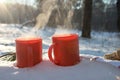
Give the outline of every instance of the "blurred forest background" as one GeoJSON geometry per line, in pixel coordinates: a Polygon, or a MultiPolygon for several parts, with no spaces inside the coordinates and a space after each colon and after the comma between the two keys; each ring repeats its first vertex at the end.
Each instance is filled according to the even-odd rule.
{"type": "MultiPolygon", "coordinates": [[[[56,26],[64,23],[62,22],[65,18],[66,17],[68,12],[71,11],[71,13],[69,13],[73,16],[70,19],[71,25],[66,27],[70,28],[68,27],[72,26],[72,28],[73,28],[81,30],[84,26],[85,25],[88,23],[88,24],[92,30],[103,31],[113,31],[111,32],[118,31],[119,33],[120,29],[120,25],[118,28],[118,23],[120,23],[120,22],[118,22],[119,15],[117,7],[118,7],[118,1],[120,4],[120,0],[58,0],[59,9],[63,15],[61,16],[60,16],[59,20],[60,21],[55,23],[55,19],[53,19],[57,16],[54,14],[58,12],[56,10],[52,11],[51,15],[47,24],[47,26],[52,27],[56,27],[56,26]],[[92,5],[91,9],[90,6],[90,5],[92,5]],[[86,20],[87,19],[88,20],[86,23],[86,20]],[[86,17],[86,18],[85,20],[84,18],[86,17]],[[84,7],[87,6],[89,7],[84,7]]],[[[0,3],[0,23],[15,24],[22,24],[27,21],[32,20],[36,18],[38,14],[42,12],[41,10],[41,6],[45,0],[35,0],[35,3],[32,5],[26,4],[30,1],[29,0],[25,0],[27,1],[23,4],[19,3],[0,3]]]]}

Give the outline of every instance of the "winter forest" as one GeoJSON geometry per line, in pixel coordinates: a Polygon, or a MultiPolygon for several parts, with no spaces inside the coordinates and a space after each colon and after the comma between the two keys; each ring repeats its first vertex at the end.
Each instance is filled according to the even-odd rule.
{"type": "MultiPolygon", "coordinates": [[[[67,1],[62,0],[58,0],[57,3],[57,4],[59,7],[59,9],[56,9],[52,10],[50,17],[48,21],[48,23],[46,23],[47,26],[52,27],[57,27],[57,25],[61,25],[63,28],[63,24],[64,26],[65,24],[67,28],[71,28],[80,30],[86,25],[89,25],[91,30],[104,31],[120,31],[119,24],[117,24],[119,19],[119,0],[90,0],[90,2],[85,0],[65,0],[67,1]],[[66,22],[64,21],[63,21],[68,15],[70,21],[66,20],[66,22]],[[87,24],[85,24],[84,18],[89,18],[86,20],[88,20],[87,24]],[[68,25],[67,27],[67,24],[70,24],[68,25]],[[60,13],[57,12],[59,11],[60,13]],[[89,16],[86,16],[87,15],[89,16]]],[[[37,16],[37,15],[41,13],[43,9],[46,10],[48,10],[47,6],[48,4],[50,5],[52,3],[45,3],[45,1],[43,0],[34,0],[33,2],[31,1],[25,0],[21,0],[21,3],[19,0],[17,1],[12,0],[12,1],[6,0],[6,3],[3,4],[1,1],[0,6],[0,23],[13,24],[22,24],[26,22],[27,21],[35,19],[37,16]],[[43,5],[44,3],[44,7],[42,7],[43,5]],[[30,3],[31,2],[33,3],[30,3]]]]}
{"type": "Polygon", "coordinates": [[[0,44],[1,48],[0,50],[1,54],[10,53],[14,53],[15,51],[15,45],[14,40],[22,35],[21,33],[26,32],[24,33],[29,35],[28,31],[29,32],[32,28],[36,27],[38,29],[38,33],[43,39],[45,43],[43,43],[43,47],[46,53],[51,42],[49,38],[55,33],[76,33],[79,35],[80,39],[80,44],[79,42],[80,48],[80,53],[87,54],[91,54],[99,56],[103,56],[104,54],[111,53],[119,48],[120,48],[120,42],[119,44],[120,38],[120,1],[118,0],[9,0],[0,0],[0,28],[0,32],[1,40],[0,44]],[[7,40],[7,38],[12,38],[12,40],[7,40]],[[58,30],[61,29],[63,30],[58,30]]]}
{"type": "Polygon", "coordinates": [[[0,80],[120,80],[120,0],[0,0],[0,80]]]}

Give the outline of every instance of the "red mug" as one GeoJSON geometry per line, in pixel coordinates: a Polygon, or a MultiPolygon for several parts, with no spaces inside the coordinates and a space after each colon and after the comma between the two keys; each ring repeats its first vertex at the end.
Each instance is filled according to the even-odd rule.
{"type": "Polygon", "coordinates": [[[42,39],[40,38],[18,38],[14,41],[16,41],[16,58],[17,62],[16,66],[20,68],[27,67],[31,67],[37,64],[42,61],[42,39]]]}
{"type": "Polygon", "coordinates": [[[80,62],[79,51],[79,42],[78,35],[76,34],[64,34],[62,35],[55,35],[52,37],[52,41],[53,43],[49,48],[48,52],[48,56],[50,60],[51,61],[56,64],[62,66],[69,66],[74,65],[80,62]],[[54,54],[52,54],[52,49],[53,51],[54,54]]]}

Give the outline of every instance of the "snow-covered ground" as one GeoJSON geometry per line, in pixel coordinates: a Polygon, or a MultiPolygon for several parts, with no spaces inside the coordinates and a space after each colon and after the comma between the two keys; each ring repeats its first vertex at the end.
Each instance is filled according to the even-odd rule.
{"type": "MultiPolygon", "coordinates": [[[[89,54],[98,56],[102,56],[107,53],[110,53],[118,49],[119,47],[120,49],[120,33],[114,33],[110,32],[112,33],[104,32],[98,32],[92,31],[92,38],[90,39],[83,38],[81,37],[79,38],[80,54],[89,54]]],[[[25,37],[27,33],[27,36],[33,35],[32,28],[30,27],[26,27],[20,28],[20,25],[11,24],[11,25],[4,24],[0,24],[0,55],[5,54],[11,52],[15,52],[15,40],[16,38],[24,35],[25,37]]],[[[40,37],[42,37],[43,41],[43,54],[45,51],[46,53],[48,49],[50,44],[51,44],[51,38],[53,34],[71,33],[75,33],[79,35],[80,37],[81,35],[81,31],[75,30],[58,29],[57,27],[57,29],[49,28],[45,28],[44,30],[40,30],[37,32],[37,36],[40,37]]]]}
{"type": "Polygon", "coordinates": [[[18,68],[13,66],[13,63],[15,62],[0,62],[0,80],[120,80],[120,69],[116,68],[117,67],[112,66],[109,64],[104,63],[95,61],[90,61],[90,60],[86,58],[82,58],[81,62],[73,66],[64,67],[62,66],[58,66],[50,62],[47,56],[45,54],[43,59],[44,60],[40,63],[32,67],[26,68],[18,68]]]}
{"type": "MultiPolygon", "coordinates": [[[[104,54],[112,52],[117,49],[120,48],[120,33],[113,33],[101,32],[97,32],[93,31],[92,34],[92,38],[90,39],[82,38],[80,37],[79,39],[80,53],[81,59],[80,63],[77,64],[73,66],[66,67],[58,66],[52,63],[48,58],[47,54],[43,54],[43,61],[36,65],[32,67],[26,68],[18,68],[14,66],[14,63],[16,63],[16,61],[14,62],[2,61],[0,59],[0,80],[120,80],[120,68],[116,68],[119,67],[120,67],[120,61],[117,61],[107,60],[102,57],[104,54]]],[[[4,24],[0,25],[0,55],[2,55],[11,52],[15,52],[15,40],[17,37],[24,36],[35,35],[31,32],[33,28],[29,27],[30,28],[26,27],[20,28],[20,26],[18,25],[9,25],[4,24]]],[[[43,41],[43,53],[47,53],[47,51],[49,47],[51,44],[51,39],[52,35],[56,34],[67,33],[75,33],[79,35],[79,37],[81,35],[81,31],[74,30],[56,29],[48,28],[43,29],[45,30],[39,30],[36,34],[36,36],[41,37],[42,37],[43,41]]]]}

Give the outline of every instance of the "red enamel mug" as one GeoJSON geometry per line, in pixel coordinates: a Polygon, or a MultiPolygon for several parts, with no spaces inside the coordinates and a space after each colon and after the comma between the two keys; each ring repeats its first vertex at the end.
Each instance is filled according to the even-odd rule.
{"type": "Polygon", "coordinates": [[[49,48],[48,52],[48,56],[50,60],[51,61],[56,64],[62,66],[69,66],[74,65],[80,62],[79,51],[79,42],[78,35],[76,34],[65,34],[61,35],[55,35],[52,37],[52,41],[53,43],[52,44],[49,48]]]}
{"type": "Polygon", "coordinates": [[[41,62],[42,60],[42,39],[40,38],[18,38],[14,41],[16,41],[16,58],[17,62],[16,66],[20,68],[29,67],[31,67],[41,62]]]}

